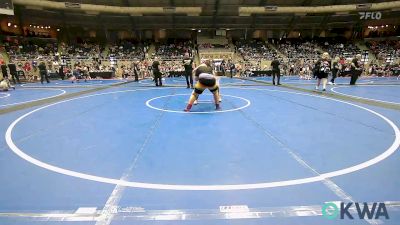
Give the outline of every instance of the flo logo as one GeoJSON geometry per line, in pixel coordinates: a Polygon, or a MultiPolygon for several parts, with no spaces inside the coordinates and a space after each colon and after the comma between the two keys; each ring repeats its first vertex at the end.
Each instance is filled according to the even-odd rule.
{"type": "Polygon", "coordinates": [[[385,203],[373,203],[371,206],[366,203],[357,203],[359,202],[353,203],[340,203],[340,207],[336,204],[332,202],[327,202],[322,207],[322,214],[325,218],[330,219],[338,219],[336,218],[345,219],[349,219],[353,220],[354,216],[349,212],[351,211],[358,214],[358,219],[379,219],[382,217],[389,220],[389,216],[386,207],[385,203]]]}
{"type": "Polygon", "coordinates": [[[370,19],[379,20],[382,18],[382,13],[380,12],[359,12],[360,18],[362,20],[366,20],[370,19]]]}

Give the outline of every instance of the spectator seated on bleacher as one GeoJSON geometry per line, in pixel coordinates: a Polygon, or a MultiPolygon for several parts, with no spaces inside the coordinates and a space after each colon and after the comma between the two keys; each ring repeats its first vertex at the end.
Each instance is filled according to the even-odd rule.
{"type": "Polygon", "coordinates": [[[369,47],[376,56],[377,59],[386,62],[390,63],[400,58],[400,41],[390,40],[392,41],[370,41],[366,43],[367,47],[369,47]]]}
{"type": "Polygon", "coordinates": [[[171,43],[158,44],[156,47],[156,51],[155,55],[161,59],[164,60],[181,60],[183,59],[185,54],[189,54],[191,58],[192,57],[193,45],[191,41],[183,41],[175,40],[175,41],[171,43]]]}
{"type": "Polygon", "coordinates": [[[144,59],[149,47],[148,47],[146,43],[135,43],[128,41],[120,41],[120,43],[112,46],[109,49],[109,54],[115,55],[116,59],[123,59],[130,60],[137,59],[142,60],[144,59]]]}
{"type": "Polygon", "coordinates": [[[238,41],[236,44],[237,53],[238,51],[242,56],[245,61],[258,61],[262,59],[272,59],[276,57],[277,55],[276,51],[270,48],[261,41],[258,41],[254,40],[249,42],[242,41],[238,41]]]}

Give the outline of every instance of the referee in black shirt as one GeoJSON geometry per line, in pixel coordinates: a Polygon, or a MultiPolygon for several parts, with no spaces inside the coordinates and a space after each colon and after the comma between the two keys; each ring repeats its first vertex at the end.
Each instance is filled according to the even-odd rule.
{"type": "Polygon", "coordinates": [[[153,75],[154,77],[155,85],[158,86],[162,86],[162,75],[159,68],[160,64],[160,63],[156,57],[152,64],[153,75]]]}
{"type": "Polygon", "coordinates": [[[193,60],[189,58],[189,54],[187,53],[186,52],[185,57],[183,60],[183,64],[185,71],[185,77],[187,85],[187,88],[193,88],[193,79],[192,75],[193,71],[193,60]]]}
{"type": "Polygon", "coordinates": [[[3,79],[8,79],[8,76],[7,65],[3,64],[2,63],[1,68],[3,79]]]}
{"type": "Polygon", "coordinates": [[[355,58],[353,58],[351,66],[351,76],[350,85],[355,85],[357,80],[362,73],[361,56],[360,54],[357,54],[355,58]]]}
{"type": "Polygon", "coordinates": [[[277,85],[281,85],[280,82],[280,69],[279,67],[280,63],[278,59],[276,57],[271,63],[272,68],[273,84],[274,86],[275,84],[275,77],[277,77],[277,85]]]}
{"type": "Polygon", "coordinates": [[[41,62],[38,66],[41,79],[41,82],[43,85],[44,79],[48,82],[46,83],[50,83],[50,82],[47,75],[47,70],[46,66],[44,62],[41,62]]]}
{"type": "Polygon", "coordinates": [[[17,73],[17,69],[15,63],[14,64],[11,60],[9,64],[8,65],[8,66],[12,79],[13,83],[16,84],[16,83],[20,84],[20,81],[17,73]]]}

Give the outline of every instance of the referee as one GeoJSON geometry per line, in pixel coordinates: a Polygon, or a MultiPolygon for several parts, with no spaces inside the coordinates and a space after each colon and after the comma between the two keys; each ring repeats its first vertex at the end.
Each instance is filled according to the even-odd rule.
{"type": "Polygon", "coordinates": [[[193,79],[192,75],[193,69],[193,60],[190,58],[188,53],[185,53],[185,58],[183,60],[183,64],[185,71],[185,77],[187,85],[187,88],[193,88],[193,79]]]}
{"type": "Polygon", "coordinates": [[[42,60],[38,66],[41,79],[41,82],[43,85],[44,79],[48,82],[46,83],[50,83],[50,82],[47,75],[47,69],[45,64],[42,60]]]}
{"type": "Polygon", "coordinates": [[[357,54],[355,58],[352,60],[351,67],[351,78],[350,85],[355,85],[358,78],[361,74],[362,73],[361,56],[360,54],[357,54]]]}
{"type": "Polygon", "coordinates": [[[274,86],[275,84],[275,77],[277,77],[277,85],[281,85],[280,82],[280,69],[279,67],[280,63],[278,59],[276,57],[271,63],[272,68],[273,84],[274,86]]]}
{"type": "Polygon", "coordinates": [[[20,82],[17,72],[16,64],[10,60],[10,64],[9,62],[8,66],[12,79],[13,83],[16,84],[16,83],[20,84],[20,82]]]}
{"type": "Polygon", "coordinates": [[[159,66],[160,66],[160,62],[159,62],[157,57],[156,57],[152,64],[153,75],[154,77],[155,85],[158,86],[162,86],[162,78],[159,66]]]}

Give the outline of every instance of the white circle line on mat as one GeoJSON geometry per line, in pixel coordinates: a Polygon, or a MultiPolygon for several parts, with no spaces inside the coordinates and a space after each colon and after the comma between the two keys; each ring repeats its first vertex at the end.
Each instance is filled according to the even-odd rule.
{"type": "Polygon", "coordinates": [[[355,172],[366,168],[376,164],[387,158],[395,152],[400,145],[400,132],[398,127],[390,120],[384,116],[370,109],[352,103],[326,97],[302,93],[287,91],[274,90],[251,88],[235,88],[238,89],[255,90],[288,93],[321,98],[343,103],[369,112],[384,120],[394,130],[395,138],[391,146],[382,153],[373,158],[356,165],[315,176],[297,179],[270,182],[242,184],[220,185],[189,185],[167,184],[149,183],[129,181],[104,177],[83,173],[58,167],[41,161],[32,157],[24,152],[16,146],[12,138],[12,132],[15,126],[22,120],[28,116],[36,112],[49,107],[66,102],[78,99],[87,98],[95,96],[141,90],[153,90],[151,89],[143,89],[119,91],[103,93],[79,97],[62,101],[41,107],[31,111],[21,116],[11,123],[5,134],[6,143],[14,153],[23,159],[33,164],[48,170],[65,175],[98,182],[129,187],[150,189],[169,190],[198,191],[223,191],[240,190],[259,189],[279,187],[297,185],[321,181],[325,179],[339,176],[355,172]]]}
{"type": "Polygon", "coordinates": [[[10,96],[10,94],[8,93],[0,93],[1,94],[5,96],[0,96],[0,98],[5,98],[10,96]]]}
{"type": "Polygon", "coordinates": [[[194,111],[188,112],[184,112],[183,109],[181,111],[175,110],[164,109],[153,106],[150,103],[155,100],[158,99],[167,97],[178,96],[187,95],[189,98],[190,94],[174,94],[172,95],[166,95],[152,98],[147,101],[146,102],[146,106],[153,109],[165,112],[175,113],[192,114],[205,114],[222,113],[235,111],[240,110],[246,108],[251,105],[251,102],[247,99],[241,97],[230,95],[220,95],[222,96],[226,96],[234,98],[240,99],[246,102],[247,103],[243,106],[237,108],[224,110],[218,110],[199,112],[194,111]]]}
{"type": "Polygon", "coordinates": [[[0,107],[4,107],[13,105],[17,105],[27,103],[43,100],[51,98],[60,96],[66,93],[66,91],[62,89],[46,88],[37,88],[33,89],[21,89],[16,91],[27,90],[34,90],[38,89],[45,90],[54,90],[61,91],[61,93],[56,95],[51,96],[43,98],[35,99],[32,100],[19,102],[13,103],[8,104],[0,105],[0,107]]]}

